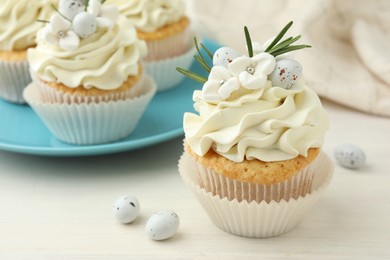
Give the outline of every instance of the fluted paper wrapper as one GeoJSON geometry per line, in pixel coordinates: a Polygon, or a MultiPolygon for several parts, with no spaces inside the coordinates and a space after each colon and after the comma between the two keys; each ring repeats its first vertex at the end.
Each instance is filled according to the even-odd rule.
{"type": "MultiPolygon", "coordinates": [[[[331,179],[333,172],[333,166],[330,160],[325,154],[321,152],[310,166],[315,165],[316,166],[311,168],[314,173],[310,190],[305,196],[299,196],[297,199],[291,198],[287,200],[283,199],[278,202],[272,201],[268,203],[264,200],[260,202],[253,200],[249,203],[247,200],[229,199],[229,195],[223,196],[216,195],[202,187],[203,185],[199,176],[197,167],[194,167],[193,159],[189,154],[184,153],[179,162],[179,168],[180,174],[185,182],[191,189],[209,216],[216,226],[225,231],[239,236],[261,238],[276,236],[283,234],[295,228],[303,219],[306,214],[313,206],[321,193],[328,185],[331,179]]],[[[234,191],[228,189],[227,194],[234,191]]]]}
{"type": "Polygon", "coordinates": [[[181,55],[170,58],[154,61],[144,62],[144,66],[147,73],[153,77],[156,82],[157,86],[157,91],[163,91],[168,90],[178,85],[185,77],[184,75],[176,71],[176,67],[179,67],[188,70],[191,66],[193,62],[193,57],[196,51],[195,46],[181,55]]]}
{"type": "Polygon", "coordinates": [[[147,45],[148,51],[147,55],[144,59],[144,61],[155,61],[163,59],[170,58],[180,55],[188,51],[189,47],[190,48],[193,37],[193,33],[191,27],[189,26],[185,30],[181,32],[161,39],[155,40],[147,40],[145,41],[147,45]]]}
{"type": "Polygon", "coordinates": [[[55,137],[60,140],[67,143],[79,145],[90,145],[111,142],[121,139],[129,135],[135,129],[147,106],[156,92],[156,87],[154,81],[149,77],[145,77],[142,93],[139,96],[123,100],[111,101],[106,102],[102,99],[91,102],[79,102],[78,97],[71,97],[70,102],[64,103],[55,103],[43,102],[39,87],[34,83],[29,85],[24,92],[24,96],[28,104],[32,107],[55,137]]]}
{"type": "Polygon", "coordinates": [[[23,96],[23,91],[30,82],[31,84],[31,79],[29,70],[29,66],[27,61],[0,61],[0,98],[1,98],[10,102],[19,103],[25,103],[23,96]]]}

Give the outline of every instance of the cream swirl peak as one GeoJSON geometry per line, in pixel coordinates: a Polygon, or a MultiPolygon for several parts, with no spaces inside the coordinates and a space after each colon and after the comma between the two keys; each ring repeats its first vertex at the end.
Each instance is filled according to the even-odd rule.
{"type": "Polygon", "coordinates": [[[44,26],[42,23],[35,22],[39,19],[45,20],[49,18],[53,11],[51,4],[58,3],[58,0],[33,0],[35,1],[27,0],[2,0],[0,6],[0,50],[9,51],[18,50],[22,50],[35,45],[35,36],[38,30],[44,26]]]}
{"type": "Polygon", "coordinates": [[[167,25],[174,23],[178,21],[183,17],[185,12],[185,8],[184,4],[182,0],[134,0],[130,1],[118,0],[108,0],[106,3],[118,5],[120,12],[133,22],[134,26],[139,30],[145,32],[153,32],[167,25]]]}
{"type": "Polygon", "coordinates": [[[203,48],[213,62],[214,67],[209,65],[200,50],[195,60],[210,74],[206,77],[178,68],[178,71],[193,79],[203,83],[203,90],[195,90],[193,98],[195,103],[194,108],[200,114],[184,113],[184,125],[185,137],[192,150],[200,156],[205,155],[210,149],[232,161],[239,163],[246,159],[251,160],[255,159],[267,162],[289,160],[299,155],[306,156],[310,148],[315,148],[323,146],[324,136],[329,126],[329,120],[316,93],[305,85],[302,75],[302,68],[298,61],[276,57],[287,52],[308,47],[307,45],[290,45],[301,37],[289,38],[280,41],[292,23],[291,21],[276,38],[263,49],[259,43],[252,43],[247,28],[246,33],[248,56],[238,56],[237,52],[227,47],[222,47],[213,54],[203,45],[198,49],[203,48]]]}
{"type": "Polygon", "coordinates": [[[48,43],[45,39],[45,29],[40,30],[37,39],[37,47],[28,51],[28,58],[32,72],[41,79],[50,82],[62,83],[68,87],[74,88],[81,86],[88,88],[96,87],[103,90],[108,90],[115,89],[121,86],[128,77],[137,75],[139,71],[139,65],[140,59],[146,55],[147,51],[146,44],[138,39],[135,30],[130,21],[121,15],[111,29],[98,29],[95,33],[88,37],[80,40],[80,43],[77,49],[70,51],[63,49],[59,46],[48,43]]]}

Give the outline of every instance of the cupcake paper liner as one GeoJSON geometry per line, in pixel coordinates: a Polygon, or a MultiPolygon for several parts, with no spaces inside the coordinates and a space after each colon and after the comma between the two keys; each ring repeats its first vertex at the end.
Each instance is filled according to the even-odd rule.
{"type": "Polygon", "coordinates": [[[140,96],[123,100],[105,102],[103,99],[98,98],[92,102],[87,103],[72,99],[70,103],[52,103],[44,102],[40,94],[40,88],[34,83],[30,84],[24,92],[24,97],[28,103],[35,111],[55,137],[64,142],[79,145],[88,145],[112,142],[123,138],[127,136],[135,129],[147,106],[156,92],[156,87],[154,82],[148,75],[143,82],[143,90],[140,96]]]}
{"type": "Polygon", "coordinates": [[[192,31],[190,25],[185,30],[179,33],[157,40],[147,40],[145,41],[147,45],[148,49],[148,53],[144,60],[149,62],[150,61],[155,61],[168,58],[172,58],[187,52],[191,45],[192,36],[192,31]]]}
{"type": "Polygon", "coordinates": [[[188,70],[191,66],[193,62],[193,57],[196,51],[195,46],[183,54],[175,57],[154,61],[144,62],[144,66],[147,73],[153,77],[156,82],[157,86],[157,91],[165,91],[177,86],[182,80],[186,77],[180,73],[176,71],[176,67],[180,67],[188,70]]]}
{"type": "Polygon", "coordinates": [[[23,98],[23,91],[28,84],[31,83],[31,79],[29,71],[29,66],[27,61],[0,61],[0,97],[10,102],[19,103],[25,103],[25,100],[23,98]]]}
{"type": "Polygon", "coordinates": [[[227,197],[228,200],[236,199],[239,201],[246,200],[249,202],[256,201],[257,203],[264,201],[268,203],[272,201],[280,202],[283,199],[287,201],[291,198],[297,199],[299,196],[303,196],[310,192],[311,188],[313,174],[316,167],[317,160],[315,160],[310,164],[292,177],[285,181],[274,184],[261,184],[238,181],[222,175],[212,170],[205,167],[191,156],[188,160],[197,171],[199,185],[207,191],[222,198],[227,197]]]}
{"type": "Polygon", "coordinates": [[[296,199],[291,198],[287,201],[283,199],[278,202],[272,201],[268,203],[265,201],[257,202],[254,200],[250,203],[246,200],[239,201],[236,199],[229,200],[226,196],[222,198],[202,188],[197,168],[195,168],[190,155],[186,153],[183,154],[179,162],[179,168],[180,174],[184,181],[190,188],[208,215],[216,226],[225,231],[240,236],[258,238],[262,238],[276,236],[283,234],[295,228],[302,220],[315,203],[324,189],[328,186],[332,176],[334,168],[330,160],[322,151],[317,157],[314,163],[316,167],[313,167],[314,174],[310,191],[304,197],[300,196],[296,199]]]}
{"type": "Polygon", "coordinates": [[[63,93],[51,87],[41,80],[33,73],[31,73],[33,81],[39,89],[40,97],[42,102],[47,103],[65,103],[69,104],[76,103],[91,103],[115,101],[120,100],[124,100],[140,95],[142,91],[145,79],[145,74],[141,77],[139,81],[127,91],[119,92],[111,92],[107,94],[103,95],[93,96],[86,96],[76,95],[69,93],[63,93]]]}

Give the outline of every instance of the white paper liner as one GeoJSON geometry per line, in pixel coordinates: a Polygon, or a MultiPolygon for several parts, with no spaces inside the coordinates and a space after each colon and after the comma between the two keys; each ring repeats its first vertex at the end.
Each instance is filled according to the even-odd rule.
{"type": "Polygon", "coordinates": [[[25,103],[23,96],[23,91],[28,84],[31,83],[31,79],[29,71],[29,66],[27,61],[0,61],[0,98],[3,98],[5,100],[16,103],[25,103]]]}
{"type": "Polygon", "coordinates": [[[156,87],[154,81],[146,75],[143,87],[143,91],[140,96],[123,100],[104,102],[104,100],[99,100],[89,103],[46,103],[42,101],[39,90],[35,83],[29,85],[24,92],[24,96],[28,104],[32,107],[52,133],[60,140],[67,143],[79,145],[88,145],[112,142],[123,138],[127,136],[134,130],[147,106],[156,92],[156,87]]]}
{"type": "Polygon", "coordinates": [[[268,203],[272,201],[280,202],[283,199],[287,201],[291,198],[296,199],[300,196],[303,196],[310,192],[311,188],[313,174],[316,168],[317,158],[310,164],[290,178],[285,181],[274,184],[260,184],[244,182],[232,179],[205,167],[191,156],[189,156],[189,160],[194,168],[197,170],[199,186],[207,191],[222,198],[226,197],[230,200],[236,199],[239,201],[246,200],[250,202],[254,201],[258,202],[265,201],[268,203]]]}
{"type": "Polygon", "coordinates": [[[240,202],[236,199],[230,200],[226,197],[222,198],[207,191],[200,187],[199,179],[190,157],[187,153],[183,154],[179,162],[179,171],[181,176],[185,182],[191,189],[208,215],[216,226],[225,231],[237,235],[247,237],[262,238],[280,235],[292,230],[299,224],[318,199],[320,194],[328,185],[331,179],[334,169],[333,165],[329,158],[322,152],[318,156],[312,182],[311,191],[303,197],[301,195],[298,199],[282,200],[280,202],[272,201],[269,203],[263,201],[259,203],[255,201],[249,203],[245,200],[240,202]]]}
{"type": "Polygon", "coordinates": [[[69,93],[63,93],[51,87],[41,80],[32,72],[31,73],[34,84],[39,88],[40,97],[42,102],[47,103],[64,103],[68,104],[77,103],[94,103],[103,101],[104,102],[115,101],[120,100],[124,100],[141,95],[145,79],[145,72],[141,77],[138,82],[127,91],[119,92],[111,92],[107,94],[103,95],[95,96],[80,96],[69,93]]]}
{"type": "Polygon", "coordinates": [[[196,50],[195,46],[189,50],[183,54],[175,57],[161,60],[155,61],[144,62],[144,66],[147,73],[153,77],[156,82],[157,86],[157,92],[164,91],[171,89],[179,84],[186,77],[177,71],[176,72],[176,67],[179,67],[188,70],[191,66],[193,62],[193,57],[195,54],[196,50]]]}
{"type": "Polygon", "coordinates": [[[186,29],[179,33],[157,40],[147,40],[145,41],[147,45],[148,49],[148,53],[144,60],[145,61],[155,61],[168,58],[172,58],[187,52],[190,47],[193,38],[193,34],[190,25],[186,29]]]}

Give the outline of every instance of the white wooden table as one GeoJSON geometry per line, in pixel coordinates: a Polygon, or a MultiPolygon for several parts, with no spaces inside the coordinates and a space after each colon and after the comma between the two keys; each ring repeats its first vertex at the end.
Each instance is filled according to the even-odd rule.
{"type": "Polygon", "coordinates": [[[37,157],[0,151],[0,259],[148,259],[341,259],[390,259],[390,119],[363,114],[325,101],[325,106],[331,118],[331,126],[324,149],[333,158],[333,149],[340,143],[354,143],[365,149],[368,158],[366,167],[358,171],[347,170],[336,165],[336,171],[330,186],[304,221],[297,229],[283,236],[267,239],[252,239],[237,237],[224,232],[213,225],[190,191],[180,179],[177,169],[177,162],[182,150],[182,137],[177,139],[144,149],[125,153],[95,157],[62,158],[37,157]],[[153,212],[162,209],[174,209],[182,219],[178,234],[169,240],[161,242],[150,241],[143,231],[146,221],[153,212]],[[138,197],[141,204],[141,215],[134,223],[127,225],[118,224],[112,215],[112,206],[116,198],[125,194],[132,194],[138,197]]]}

